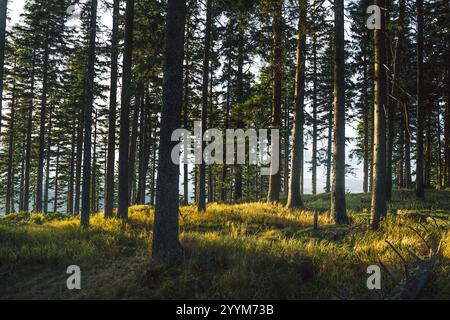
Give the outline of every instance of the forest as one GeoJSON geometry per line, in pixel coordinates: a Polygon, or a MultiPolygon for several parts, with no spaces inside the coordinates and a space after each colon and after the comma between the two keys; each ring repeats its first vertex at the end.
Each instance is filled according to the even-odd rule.
{"type": "Polygon", "coordinates": [[[393,299],[450,299],[450,0],[0,0],[0,299],[393,299]],[[69,265],[81,271],[81,286],[69,286],[69,265]],[[255,144],[250,132],[270,133],[255,144]],[[265,158],[255,150],[266,151],[271,161],[264,175],[265,158]],[[186,155],[191,148],[201,156],[193,161],[186,155]],[[242,139],[229,138],[229,132],[244,132],[242,139]],[[215,142],[213,153],[208,142],[215,142]],[[201,139],[192,143],[191,135],[201,139]],[[185,134],[174,136],[181,128],[185,134]]]}

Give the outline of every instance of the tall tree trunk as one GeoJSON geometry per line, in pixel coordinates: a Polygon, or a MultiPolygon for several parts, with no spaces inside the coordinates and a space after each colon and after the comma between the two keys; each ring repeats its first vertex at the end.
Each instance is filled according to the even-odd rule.
{"type": "Polygon", "coordinates": [[[5,0],[0,2],[0,136],[1,134],[2,107],[3,101],[3,88],[4,68],[5,47],[6,37],[6,30],[7,8],[7,0],[5,0]]]}
{"type": "Polygon", "coordinates": [[[93,130],[94,134],[93,141],[92,160],[92,164],[91,183],[91,201],[90,208],[91,212],[97,212],[96,203],[97,203],[96,199],[97,195],[97,168],[96,170],[97,164],[97,136],[98,114],[96,110],[94,110],[94,128],[93,130]]]}
{"type": "MultiPolygon", "coordinates": [[[[136,158],[136,152],[137,142],[139,123],[139,115],[142,103],[143,105],[142,97],[136,96],[133,111],[133,115],[132,126],[129,149],[129,153],[128,157],[129,161],[128,180],[129,205],[131,204],[134,196],[136,170],[135,166],[136,158]]],[[[139,92],[143,92],[143,85],[138,90],[139,92]]]]}
{"type": "Polygon", "coordinates": [[[182,253],[182,248],[179,242],[179,226],[178,222],[179,198],[179,165],[174,164],[171,159],[171,152],[176,143],[170,140],[173,130],[179,128],[182,106],[183,84],[184,33],[186,6],[185,1],[167,0],[166,33],[165,37],[166,45],[164,59],[163,100],[161,114],[159,156],[156,203],[154,225],[152,258],[156,260],[172,260],[178,258],[182,253]]]}
{"type": "Polygon", "coordinates": [[[84,129],[83,131],[84,123],[84,114],[85,112],[83,107],[79,112],[78,116],[77,149],[76,158],[75,181],[75,193],[74,210],[74,214],[77,215],[80,213],[81,183],[82,164],[83,150],[83,139],[84,129]]]}
{"type": "MultiPolygon", "coordinates": [[[[229,128],[230,120],[231,93],[232,81],[231,83],[232,61],[232,44],[233,34],[232,36],[234,20],[230,19],[228,29],[229,34],[228,34],[230,46],[228,49],[227,64],[226,78],[227,86],[226,92],[225,111],[225,119],[224,128],[225,132],[229,128]]],[[[226,157],[226,142],[223,145],[223,155],[224,159],[222,169],[221,189],[221,193],[220,198],[222,202],[226,202],[226,191],[227,187],[226,184],[226,180],[228,169],[225,159],[226,157]]],[[[224,141],[226,141],[226,136],[224,136],[224,141]]]]}
{"type": "Polygon", "coordinates": [[[58,141],[57,145],[56,156],[55,178],[54,187],[54,197],[53,212],[55,212],[56,214],[58,207],[58,203],[59,189],[58,191],[59,184],[58,186],[60,160],[60,144],[58,141]]]}
{"type": "Polygon", "coordinates": [[[297,57],[295,99],[295,111],[293,127],[293,141],[291,157],[291,168],[290,179],[287,203],[287,208],[300,208],[304,206],[301,197],[301,182],[303,158],[303,134],[304,112],[305,84],[306,32],[306,19],[307,1],[301,0],[299,4],[299,9],[300,15],[298,23],[297,57]]]}
{"type": "MultiPolygon", "coordinates": [[[[185,65],[184,88],[183,111],[183,128],[188,130],[188,114],[190,90],[189,86],[190,78],[190,37],[186,34],[185,65]]],[[[183,163],[183,205],[189,205],[189,174],[188,163],[183,163]]],[[[190,19],[191,15],[189,9],[187,9],[186,18],[186,22],[188,23],[190,19]]],[[[184,150],[184,152],[188,152],[188,150],[184,150]]],[[[190,29],[188,33],[192,32],[190,29]]]]}
{"type": "Polygon", "coordinates": [[[450,38],[447,44],[448,47],[447,52],[447,67],[446,65],[447,71],[447,80],[446,78],[447,86],[446,90],[447,96],[447,102],[445,112],[445,130],[444,128],[445,136],[444,146],[445,162],[445,187],[450,188],[450,38]]]}
{"type": "MultiPolygon", "coordinates": [[[[403,112],[403,94],[396,88],[402,85],[403,62],[404,40],[405,18],[405,11],[406,9],[405,0],[399,0],[399,18],[398,23],[400,27],[398,31],[397,40],[397,44],[395,52],[395,58],[393,70],[392,91],[392,96],[397,100],[394,102],[396,110],[400,110],[401,119],[400,120],[399,145],[399,159],[398,182],[399,187],[404,187],[404,168],[405,148],[404,144],[405,138],[405,131],[404,133],[405,124],[403,112]]],[[[387,200],[391,200],[390,196],[387,200]]]]}
{"type": "Polygon", "coordinates": [[[71,215],[73,214],[74,194],[75,162],[76,153],[75,155],[76,137],[76,130],[77,132],[76,124],[76,114],[75,112],[72,122],[72,129],[71,146],[69,166],[69,178],[68,185],[67,206],[67,210],[66,208],[67,213],[71,215]]]}
{"type": "Polygon", "coordinates": [[[146,88],[145,99],[141,106],[141,128],[139,160],[139,181],[138,186],[136,204],[144,204],[145,202],[146,179],[148,170],[149,162],[149,153],[152,141],[151,140],[151,133],[150,108],[148,90],[146,88]]]}
{"type": "Polygon", "coordinates": [[[369,115],[371,108],[369,107],[368,86],[368,79],[367,62],[367,58],[365,53],[363,59],[363,88],[364,110],[364,124],[363,122],[364,130],[364,148],[363,171],[363,192],[366,193],[368,192],[369,182],[369,119],[369,115]]]}
{"type": "Polygon", "coordinates": [[[317,158],[318,160],[317,151],[317,138],[318,133],[317,114],[317,37],[315,33],[313,36],[313,43],[312,47],[313,53],[313,95],[312,99],[313,127],[312,133],[313,137],[312,146],[312,193],[314,196],[317,192],[317,158]]]}
{"type": "Polygon", "coordinates": [[[115,153],[116,139],[116,122],[117,92],[118,64],[119,26],[120,4],[120,0],[114,0],[113,5],[113,20],[111,44],[111,70],[110,93],[109,114],[108,137],[107,158],[105,184],[104,216],[108,218],[113,216],[114,198],[115,153]]]}
{"type": "Polygon", "coordinates": [[[91,5],[90,19],[89,36],[87,75],[85,83],[86,91],[85,89],[84,126],[84,140],[83,169],[81,204],[81,224],[84,228],[89,226],[90,211],[91,163],[91,147],[92,143],[91,138],[94,92],[95,62],[96,29],[97,11],[97,0],[92,0],[91,5]]]}
{"type": "Polygon", "coordinates": [[[52,135],[52,106],[50,106],[49,117],[49,119],[47,131],[48,134],[47,143],[45,154],[46,158],[45,163],[45,181],[44,194],[43,211],[46,215],[48,212],[49,199],[50,177],[51,157],[52,135]]]}
{"type": "MultiPolygon", "coordinates": [[[[283,26],[283,17],[282,8],[283,2],[279,0],[275,0],[273,6],[273,40],[274,52],[272,66],[273,78],[272,119],[271,128],[279,130],[281,123],[280,118],[281,114],[282,88],[282,75],[283,71],[282,50],[283,26]]],[[[269,177],[269,181],[268,202],[278,202],[279,200],[281,182],[279,169],[277,172],[272,172],[273,160],[270,168],[272,174],[269,177]]],[[[272,154],[272,158],[280,158],[280,153],[279,150],[277,155],[272,154]]]]}
{"type": "MultiPolygon", "coordinates": [[[[36,206],[35,210],[40,213],[44,207],[42,207],[44,168],[45,144],[46,144],[45,137],[45,128],[47,108],[48,75],[49,61],[49,45],[48,32],[47,32],[44,45],[45,48],[43,62],[43,71],[42,90],[41,105],[40,120],[39,139],[38,162],[37,174],[36,199],[36,206]]],[[[48,21],[47,23],[46,30],[48,31],[48,21]]]]}
{"type": "MultiPolygon", "coordinates": [[[[374,137],[373,160],[373,184],[371,210],[371,226],[373,230],[378,228],[380,219],[386,215],[386,118],[385,113],[387,101],[386,88],[386,72],[385,68],[386,62],[386,45],[385,26],[386,28],[385,12],[381,12],[381,22],[380,20],[381,29],[374,29],[374,115],[374,137]]],[[[382,8],[385,6],[385,0],[377,0],[376,4],[382,8]]]]}
{"type": "Polygon", "coordinates": [[[33,53],[31,73],[30,90],[30,103],[28,108],[27,121],[26,146],[25,159],[26,157],[25,164],[24,192],[23,201],[23,210],[27,212],[29,211],[30,182],[31,168],[31,149],[32,145],[33,117],[34,88],[35,84],[35,51],[33,48],[33,53]]]}
{"type": "Polygon", "coordinates": [[[423,0],[417,0],[416,4],[417,8],[417,135],[416,139],[417,143],[416,150],[416,199],[424,199],[424,172],[423,137],[424,131],[423,127],[424,111],[424,98],[423,59],[423,0]]]}
{"type": "Polygon", "coordinates": [[[13,210],[14,204],[13,205],[14,199],[13,186],[14,182],[13,171],[14,162],[13,164],[14,152],[14,148],[15,126],[15,120],[16,86],[16,76],[15,72],[16,66],[16,62],[15,60],[13,74],[12,99],[10,105],[10,115],[8,147],[7,184],[6,188],[5,211],[6,215],[10,214],[13,210]]]}
{"type": "Polygon", "coordinates": [[[119,181],[118,204],[118,216],[124,220],[127,220],[128,216],[129,196],[129,183],[128,179],[129,169],[129,149],[130,119],[130,105],[132,93],[132,59],[134,16],[134,0],[126,0],[125,27],[125,35],[123,61],[123,74],[121,100],[120,121],[119,157],[119,181]]]}
{"type": "Polygon", "coordinates": [[[331,190],[331,181],[332,159],[332,145],[333,123],[333,109],[331,108],[329,109],[327,122],[328,122],[327,146],[327,151],[326,172],[326,179],[325,192],[330,194],[331,190]]]}
{"type": "MultiPolygon", "coordinates": [[[[208,91],[210,70],[209,72],[210,64],[211,38],[212,14],[212,0],[207,0],[206,5],[206,18],[204,36],[204,49],[203,64],[202,103],[201,117],[202,121],[201,135],[202,139],[201,146],[202,153],[205,147],[205,144],[203,140],[204,132],[206,131],[208,115],[208,91]]],[[[199,193],[197,210],[201,212],[206,210],[206,170],[203,156],[199,168],[199,193]]]]}
{"type": "Polygon", "coordinates": [[[348,217],[346,211],[345,186],[345,113],[345,69],[344,38],[344,4],[343,0],[335,0],[334,6],[335,10],[335,54],[334,77],[334,119],[333,134],[334,138],[333,145],[333,166],[332,189],[331,213],[336,224],[348,223],[348,217]]]}
{"type": "MultiPolygon", "coordinates": [[[[243,80],[244,74],[243,70],[244,62],[244,58],[245,24],[244,13],[242,10],[239,12],[238,33],[238,46],[237,63],[236,86],[236,103],[241,105],[244,101],[244,85],[243,80]]],[[[234,165],[234,190],[233,197],[234,201],[239,202],[242,198],[242,175],[243,165],[234,165]]],[[[240,120],[239,115],[235,116],[236,121],[235,125],[239,128],[243,127],[243,122],[240,120]]]]}
{"type": "MultiPolygon", "coordinates": [[[[386,88],[385,92],[386,98],[387,120],[387,132],[386,155],[386,191],[385,193],[386,201],[391,201],[393,183],[392,185],[393,175],[393,157],[394,139],[395,135],[394,126],[396,119],[394,100],[389,96],[394,87],[393,81],[389,83],[389,78],[386,77],[386,88]]],[[[395,65],[392,60],[392,52],[391,48],[392,44],[392,34],[390,30],[385,30],[385,40],[386,64],[389,69],[385,72],[391,72],[392,77],[395,77],[395,69],[391,66],[395,65]]],[[[385,4],[386,10],[382,10],[385,12],[385,25],[389,25],[390,23],[391,0],[385,0],[385,4]]]]}

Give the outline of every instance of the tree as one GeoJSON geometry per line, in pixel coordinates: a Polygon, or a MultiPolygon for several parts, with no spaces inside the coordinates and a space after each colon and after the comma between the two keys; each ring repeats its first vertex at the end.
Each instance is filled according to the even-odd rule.
{"type": "Polygon", "coordinates": [[[119,181],[118,204],[118,216],[124,220],[128,219],[129,193],[129,155],[130,111],[131,98],[133,94],[132,85],[132,61],[133,39],[134,0],[126,0],[125,27],[125,36],[123,62],[123,75],[121,101],[120,122],[119,158],[119,181]]]}
{"type": "Polygon", "coordinates": [[[94,94],[95,56],[97,21],[97,0],[91,0],[90,16],[89,37],[87,69],[87,74],[85,82],[85,97],[84,101],[85,105],[84,110],[84,139],[83,143],[84,147],[83,158],[83,173],[82,184],[81,207],[81,224],[84,228],[89,226],[89,221],[91,204],[90,200],[91,194],[91,147],[92,143],[91,139],[92,129],[93,101],[94,94]]]}
{"type": "Polygon", "coordinates": [[[333,135],[334,139],[333,144],[333,171],[332,184],[331,207],[331,214],[336,224],[348,223],[348,217],[346,211],[345,188],[345,106],[345,68],[344,61],[345,57],[344,46],[344,4],[343,0],[336,0],[334,4],[335,16],[335,49],[334,56],[335,60],[334,69],[334,114],[333,135]]]}
{"type": "Polygon", "coordinates": [[[173,130],[179,128],[182,106],[183,84],[184,33],[186,9],[185,1],[168,0],[167,7],[165,45],[163,91],[161,116],[158,173],[156,191],[156,203],[152,250],[152,257],[156,260],[172,260],[178,258],[182,253],[182,248],[179,242],[178,210],[179,206],[179,165],[174,164],[171,159],[171,152],[176,143],[170,140],[173,130]]]}
{"type": "MultiPolygon", "coordinates": [[[[208,94],[210,70],[210,62],[211,40],[212,11],[212,0],[207,0],[206,7],[206,18],[204,36],[204,44],[203,67],[202,97],[202,107],[201,112],[202,126],[201,130],[202,144],[201,150],[203,151],[205,147],[205,144],[203,140],[204,132],[206,131],[208,116],[208,94]]],[[[201,212],[206,210],[206,171],[204,159],[202,154],[201,164],[199,166],[199,186],[198,205],[197,210],[201,212]]]]}
{"type": "Polygon", "coordinates": [[[1,133],[1,128],[2,110],[3,92],[3,88],[4,66],[5,50],[6,34],[6,30],[7,8],[7,0],[3,0],[5,1],[1,1],[0,6],[0,135],[1,133]]]}
{"type": "Polygon", "coordinates": [[[105,198],[104,213],[105,217],[112,217],[113,213],[114,197],[114,178],[116,134],[116,116],[117,94],[118,63],[119,26],[119,14],[120,0],[114,0],[113,5],[113,22],[111,44],[111,71],[110,94],[109,119],[108,134],[108,143],[107,164],[105,182],[105,198]]]}
{"type": "Polygon", "coordinates": [[[416,195],[417,199],[424,199],[424,168],[423,164],[424,160],[423,149],[423,139],[424,131],[423,127],[424,111],[424,91],[423,56],[423,0],[417,0],[416,4],[417,10],[417,126],[416,149],[416,195]]]}
{"type": "MultiPolygon", "coordinates": [[[[273,44],[273,59],[272,63],[273,81],[272,110],[271,129],[279,129],[281,124],[281,119],[282,87],[282,75],[283,71],[282,50],[283,24],[283,16],[282,9],[283,1],[277,0],[273,2],[273,24],[272,28],[273,44]]],[[[277,172],[273,172],[271,167],[271,174],[269,177],[269,181],[268,202],[278,202],[279,198],[281,182],[279,169],[277,172]]],[[[278,151],[278,158],[280,157],[279,150],[278,151]]]]}
{"type": "MultiPolygon", "coordinates": [[[[387,100],[386,89],[386,72],[385,68],[386,62],[386,40],[385,33],[386,15],[382,10],[380,23],[381,29],[374,29],[374,91],[375,95],[374,104],[374,122],[373,177],[372,203],[371,210],[371,225],[372,229],[377,229],[379,224],[380,219],[386,215],[386,118],[385,113],[387,100]]],[[[383,9],[385,5],[385,0],[379,0],[375,3],[383,9]]]]}
{"type": "Polygon", "coordinates": [[[301,0],[299,4],[299,9],[300,15],[298,25],[297,56],[296,78],[295,95],[295,107],[293,131],[293,144],[291,152],[291,168],[287,206],[289,208],[299,208],[303,207],[303,202],[301,198],[301,193],[300,184],[303,168],[302,169],[303,159],[303,150],[304,146],[303,137],[304,110],[305,88],[305,84],[306,34],[306,20],[307,0],[301,0]]]}

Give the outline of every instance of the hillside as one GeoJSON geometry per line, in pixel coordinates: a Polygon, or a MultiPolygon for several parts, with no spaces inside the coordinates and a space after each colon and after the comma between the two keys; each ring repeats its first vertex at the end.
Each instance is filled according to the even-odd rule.
{"type": "MultiPolygon", "coordinates": [[[[181,208],[180,225],[180,237],[185,250],[184,259],[170,264],[151,262],[151,248],[153,209],[146,206],[130,207],[130,220],[126,226],[116,219],[105,220],[101,214],[93,215],[90,229],[80,229],[79,219],[57,214],[45,216],[38,214],[13,214],[0,219],[0,299],[108,299],[217,299],[333,299],[339,297],[369,299],[375,299],[379,296],[366,288],[367,275],[366,270],[369,265],[382,263],[400,279],[405,277],[400,257],[388,246],[387,238],[408,262],[415,260],[408,250],[421,257],[429,253],[425,241],[433,248],[442,234],[445,240],[431,277],[420,298],[447,298],[450,290],[450,191],[431,191],[426,194],[427,202],[415,203],[413,192],[403,191],[394,193],[394,200],[389,207],[389,216],[378,231],[370,231],[367,226],[370,196],[362,194],[348,195],[348,206],[353,225],[337,227],[329,222],[325,211],[329,204],[329,195],[306,196],[307,212],[287,211],[284,207],[265,203],[225,204],[210,204],[206,213],[200,214],[191,206],[181,208]],[[68,265],[80,265],[82,290],[69,291],[66,287],[68,265]],[[318,229],[313,228],[313,210],[320,211],[318,229]]],[[[386,294],[392,290],[394,283],[387,273],[383,272],[381,293],[386,294]]]]}

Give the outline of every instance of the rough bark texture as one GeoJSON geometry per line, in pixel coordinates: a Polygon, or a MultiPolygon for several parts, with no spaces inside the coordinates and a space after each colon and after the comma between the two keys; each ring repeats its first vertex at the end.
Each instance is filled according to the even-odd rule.
{"type": "Polygon", "coordinates": [[[305,50],[306,40],[306,1],[302,0],[299,6],[300,16],[298,24],[297,56],[296,77],[295,100],[295,110],[293,128],[293,143],[291,157],[291,168],[287,206],[289,208],[298,208],[303,207],[303,202],[301,198],[301,192],[300,181],[302,173],[303,153],[303,134],[304,112],[305,84],[305,60],[306,54],[305,50]]]}
{"type": "Polygon", "coordinates": [[[89,226],[90,208],[91,168],[91,137],[92,125],[93,103],[94,90],[95,62],[96,26],[97,14],[97,0],[92,0],[91,5],[89,37],[88,58],[86,84],[84,116],[84,132],[83,173],[81,203],[81,224],[84,228],[89,226]]]}
{"type": "MultiPolygon", "coordinates": [[[[206,22],[204,34],[204,45],[203,68],[202,98],[202,109],[201,113],[202,125],[201,133],[202,141],[202,151],[204,150],[205,144],[203,140],[204,132],[206,131],[208,115],[208,90],[209,86],[210,66],[211,37],[212,15],[212,0],[207,0],[206,7],[207,14],[206,15],[206,22]]],[[[199,186],[198,205],[197,210],[201,212],[206,210],[206,167],[203,158],[199,167],[199,186]]]]}
{"type": "MultiPolygon", "coordinates": [[[[373,181],[371,213],[371,226],[373,230],[378,228],[380,219],[386,215],[386,118],[385,113],[387,100],[386,89],[386,72],[385,68],[386,60],[386,50],[385,23],[385,12],[381,12],[381,29],[374,29],[374,121],[374,135],[373,158],[373,181]]],[[[384,7],[385,0],[379,0],[375,3],[380,7],[384,7]]]]}
{"type": "Polygon", "coordinates": [[[333,145],[333,164],[332,187],[331,214],[336,224],[348,223],[348,217],[346,211],[345,188],[345,83],[344,26],[344,4],[343,0],[335,0],[335,51],[334,80],[334,119],[333,134],[334,138],[333,145]]]}
{"type": "Polygon", "coordinates": [[[125,27],[125,36],[123,62],[123,74],[121,100],[120,121],[119,155],[119,168],[118,177],[119,181],[118,192],[118,217],[126,221],[128,217],[129,195],[129,157],[130,111],[130,107],[132,92],[132,58],[133,38],[134,0],[126,0],[125,27]]]}
{"type": "Polygon", "coordinates": [[[31,71],[30,92],[30,101],[28,109],[27,120],[26,145],[25,158],[26,158],[25,162],[24,193],[23,199],[22,210],[28,212],[29,208],[30,190],[31,161],[32,132],[33,128],[33,122],[32,124],[33,116],[33,103],[35,80],[35,53],[33,50],[32,67],[31,71]]]}
{"type": "Polygon", "coordinates": [[[313,40],[313,89],[312,107],[313,109],[313,140],[312,145],[313,143],[312,150],[312,194],[317,194],[317,161],[318,157],[317,152],[317,136],[318,132],[317,113],[317,49],[316,36],[314,33],[313,40]]]}
{"type": "Polygon", "coordinates": [[[416,199],[424,199],[424,170],[423,139],[424,129],[423,125],[424,119],[424,97],[423,58],[423,0],[417,0],[416,4],[417,8],[417,135],[416,139],[417,143],[416,150],[416,199]]]}
{"type": "MultiPolygon", "coordinates": [[[[274,52],[272,69],[273,67],[273,95],[272,118],[271,129],[280,129],[281,121],[280,116],[281,118],[282,86],[282,73],[283,69],[282,52],[282,40],[283,26],[282,5],[281,1],[277,0],[275,4],[273,13],[274,17],[273,28],[273,38],[274,52]]],[[[278,202],[279,198],[281,182],[279,169],[278,171],[269,176],[269,181],[268,202],[278,202]]],[[[278,149],[278,155],[274,156],[279,158],[280,154],[278,149]]]]}
{"type": "Polygon", "coordinates": [[[4,67],[5,45],[6,26],[7,10],[7,1],[5,0],[0,2],[0,8],[0,135],[1,133],[1,128],[2,122],[1,124],[2,114],[3,92],[3,87],[4,67]]]}
{"type": "Polygon", "coordinates": [[[179,165],[174,164],[171,159],[171,152],[176,143],[170,140],[172,132],[179,127],[182,107],[183,79],[184,35],[186,5],[184,1],[168,0],[166,22],[166,34],[165,38],[166,44],[164,60],[163,99],[161,118],[158,173],[156,192],[156,201],[152,255],[154,260],[174,260],[182,254],[182,248],[179,242],[179,225],[178,221],[179,207],[179,165]]]}
{"type": "Polygon", "coordinates": [[[43,72],[42,89],[41,104],[40,119],[39,140],[38,163],[37,174],[36,199],[36,203],[35,212],[42,212],[43,183],[45,147],[46,142],[45,139],[45,128],[47,109],[47,102],[48,80],[49,57],[48,38],[48,34],[45,40],[45,48],[43,62],[43,72]]]}
{"type": "Polygon", "coordinates": [[[107,161],[106,159],[107,164],[105,180],[105,192],[104,213],[105,217],[113,217],[114,195],[114,182],[115,160],[116,130],[116,123],[117,91],[118,65],[118,53],[119,31],[119,10],[120,0],[114,0],[113,5],[113,21],[111,45],[111,75],[110,90],[109,113],[108,138],[107,161]]]}

